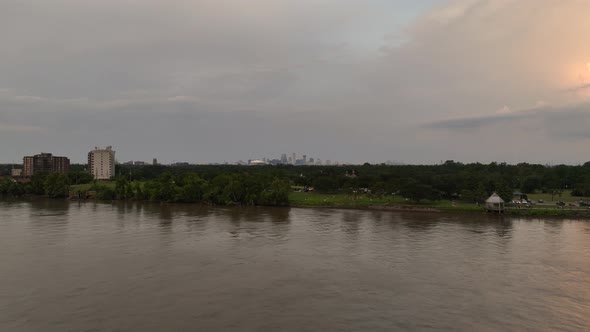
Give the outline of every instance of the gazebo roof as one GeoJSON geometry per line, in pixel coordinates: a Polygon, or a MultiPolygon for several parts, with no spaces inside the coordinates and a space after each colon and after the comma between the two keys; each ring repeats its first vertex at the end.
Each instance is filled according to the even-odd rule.
{"type": "Polygon", "coordinates": [[[494,192],[486,201],[486,203],[504,203],[504,200],[498,195],[494,192]]]}

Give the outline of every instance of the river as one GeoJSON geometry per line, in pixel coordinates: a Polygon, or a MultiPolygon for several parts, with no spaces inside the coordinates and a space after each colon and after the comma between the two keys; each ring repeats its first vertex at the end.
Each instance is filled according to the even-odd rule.
{"type": "Polygon", "coordinates": [[[395,330],[524,331],[590,331],[590,222],[573,220],[525,219],[480,215],[412,214],[391,212],[324,209],[268,208],[231,208],[129,203],[105,204],[67,202],[54,200],[37,200],[28,202],[0,202],[0,331],[391,331],[395,330]]]}

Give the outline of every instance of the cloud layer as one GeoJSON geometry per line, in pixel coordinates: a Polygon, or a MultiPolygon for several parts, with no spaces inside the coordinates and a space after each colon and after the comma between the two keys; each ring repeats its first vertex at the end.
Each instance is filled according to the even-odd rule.
{"type": "Polygon", "coordinates": [[[19,160],[22,156],[44,150],[67,155],[81,163],[88,149],[96,145],[114,145],[121,160],[158,158],[202,162],[271,157],[293,152],[349,162],[400,160],[408,162],[436,162],[440,160],[491,161],[583,162],[587,142],[590,67],[588,5],[586,1],[504,0],[430,1],[431,9],[418,8],[404,1],[302,0],[100,1],[55,0],[26,2],[11,0],[0,3],[0,119],[1,161],[19,160]],[[481,148],[492,139],[498,144],[481,148]]]}

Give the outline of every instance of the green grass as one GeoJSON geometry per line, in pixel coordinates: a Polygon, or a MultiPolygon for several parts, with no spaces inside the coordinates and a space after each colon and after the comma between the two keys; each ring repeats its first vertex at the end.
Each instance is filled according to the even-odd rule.
{"type": "Polygon", "coordinates": [[[548,203],[561,201],[566,202],[577,202],[581,199],[584,201],[589,201],[590,198],[586,197],[577,197],[571,196],[571,190],[564,190],[560,195],[554,195],[552,202],[552,195],[549,193],[543,193],[527,194],[529,200],[535,200],[537,201],[541,199],[548,203]]]}
{"type": "MultiPolygon", "coordinates": [[[[401,208],[409,210],[416,209],[433,209],[448,212],[477,212],[481,213],[485,211],[485,207],[477,204],[446,200],[434,201],[422,201],[419,203],[409,201],[399,196],[383,197],[379,198],[368,195],[327,194],[296,192],[292,192],[289,197],[291,206],[308,207],[358,208],[380,207],[387,208],[401,208]]],[[[550,216],[573,217],[590,217],[590,209],[587,207],[574,207],[566,206],[565,209],[559,208],[549,200],[549,203],[542,205],[533,205],[527,208],[523,207],[519,209],[515,206],[509,205],[506,209],[506,214],[520,216],[550,216]]],[[[570,196],[569,192],[567,194],[572,203],[580,198],[570,196]]],[[[563,193],[562,200],[566,198],[563,193]]]]}
{"type": "Polygon", "coordinates": [[[313,207],[359,208],[377,207],[398,207],[402,206],[408,208],[430,208],[443,210],[464,211],[482,211],[483,207],[468,203],[455,202],[454,205],[450,200],[434,201],[422,201],[418,203],[411,201],[399,196],[395,196],[379,197],[361,194],[357,195],[337,194],[327,194],[296,192],[292,192],[289,197],[291,205],[296,206],[313,207]]]}
{"type": "MultiPolygon", "coordinates": [[[[79,190],[80,191],[86,191],[90,190],[94,183],[87,183],[89,184],[84,184],[74,185],[70,186],[70,190],[75,192],[79,190]]],[[[109,187],[112,189],[116,188],[115,187],[115,182],[113,181],[98,181],[96,185],[109,187]]]]}
{"type": "Polygon", "coordinates": [[[394,203],[401,204],[404,200],[399,197],[378,198],[365,195],[328,194],[322,194],[310,192],[307,193],[303,192],[291,192],[289,198],[292,206],[314,206],[321,207],[319,206],[334,207],[366,207],[374,205],[393,205],[394,203]]]}

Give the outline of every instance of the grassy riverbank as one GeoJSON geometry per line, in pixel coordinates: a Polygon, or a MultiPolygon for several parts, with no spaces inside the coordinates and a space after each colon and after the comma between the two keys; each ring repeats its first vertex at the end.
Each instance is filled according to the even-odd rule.
{"type": "Polygon", "coordinates": [[[444,211],[448,210],[461,211],[482,211],[482,207],[475,204],[452,202],[447,200],[435,201],[423,201],[420,203],[416,203],[399,196],[376,196],[364,195],[328,194],[294,192],[289,195],[290,206],[301,207],[321,207],[344,208],[373,209],[395,209],[444,211]]]}
{"type": "MultiPolygon", "coordinates": [[[[481,205],[456,201],[443,200],[435,201],[423,200],[418,203],[406,199],[398,195],[394,196],[380,196],[364,194],[349,195],[345,194],[322,194],[311,192],[290,192],[289,197],[289,205],[293,207],[318,207],[352,209],[368,209],[415,212],[436,212],[443,213],[448,212],[485,213],[485,208],[481,205]]],[[[506,215],[523,216],[552,216],[586,218],[590,218],[590,211],[589,207],[569,206],[569,203],[575,203],[581,198],[572,196],[569,191],[563,191],[560,197],[556,195],[551,202],[551,195],[545,194],[533,194],[528,197],[535,200],[543,199],[546,203],[533,205],[529,207],[518,208],[517,206],[508,205],[505,212],[506,215]],[[557,200],[566,202],[566,206],[561,208],[556,205],[557,200]]],[[[92,184],[71,186],[72,191],[84,191],[92,189],[92,184]]],[[[116,183],[112,181],[99,182],[99,185],[114,189],[116,183]]],[[[590,199],[582,198],[585,202],[590,199]]],[[[139,183],[143,187],[144,183],[139,183]]]]}
{"type": "MultiPolygon", "coordinates": [[[[410,201],[398,196],[384,197],[372,197],[368,195],[322,194],[314,193],[292,192],[289,197],[291,206],[298,207],[321,207],[355,209],[375,209],[401,211],[442,212],[454,212],[485,213],[485,209],[482,205],[478,205],[473,203],[453,202],[448,200],[434,201],[423,201],[419,203],[410,201]]],[[[507,215],[524,216],[552,216],[569,217],[590,218],[590,209],[587,207],[569,207],[561,208],[551,202],[541,205],[536,205],[526,208],[519,208],[515,206],[507,206],[505,213],[507,215]]],[[[574,202],[573,197],[562,195],[562,199],[569,201],[574,202]]]]}

